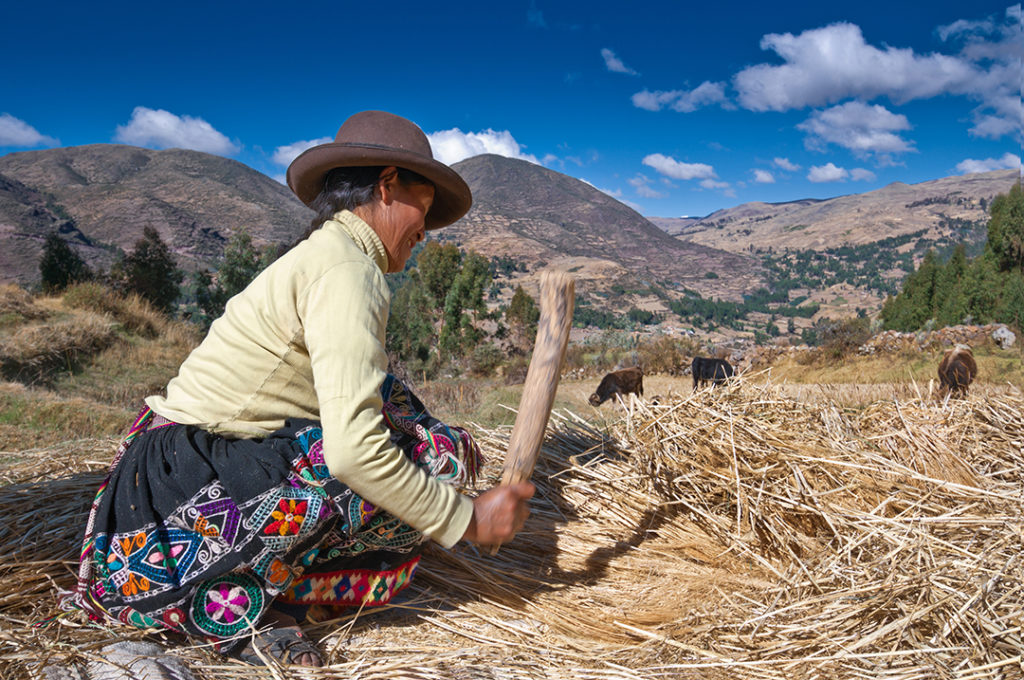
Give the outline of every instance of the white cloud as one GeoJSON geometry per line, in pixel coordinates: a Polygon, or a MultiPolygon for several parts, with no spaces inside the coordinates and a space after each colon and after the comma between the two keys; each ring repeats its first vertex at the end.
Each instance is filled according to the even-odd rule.
{"type": "Polygon", "coordinates": [[[993,22],[989,20],[975,21],[960,19],[948,25],[938,27],[937,32],[940,38],[945,41],[952,36],[968,34],[986,34],[991,33],[994,28],[993,22]]]}
{"type": "Polygon", "coordinates": [[[871,99],[884,95],[897,103],[949,93],[966,93],[972,91],[982,71],[964,59],[940,54],[916,55],[912,49],[889,47],[879,49],[866,43],[858,25],[842,22],[798,34],[769,34],[762,37],[761,48],[774,52],[786,62],[781,65],[761,64],[749,67],[736,74],[733,80],[742,106],[755,111],[778,111],[829,104],[848,98],[871,99]]]}
{"type": "Polygon", "coordinates": [[[117,127],[114,140],[122,143],[159,148],[183,148],[221,155],[229,155],[240,150],[228,138],[202,119],[189,116],[178,116],[164,110],[155,110],[139,106],[134,109],[130,121],[125,125],[117,127]]]}
{"type": "Polygon", "coordinates": [[[2,113],[0,117],[0,147],[10,146],[15,147],[54,146],[59,145],[59,140],[39,133],[34,127],[7,113],[2,113]]]}
{"type": "Polygon", "coordinates": [[[775,183],[775,179],[773,175],[770,171],[759,169],[753,169],[754,181],[758,183],[768,184],[775,183]]]}
{"type": "Polygon", "coordinates": [[[962,174],[986,172],[1003,169],[1021,169],[1021,157],[1008,152],[998,159],[993,158],[983,159],[966,159],[957,165],[956,168],[962,174]]]}
{"type": "Polygon", "coordinates": [[[477,133],[471,132],[464,133],[457,128],[432,133],[428,135],[434,157],[443,163],[450,165],[463,159],[482,154],[494,154],[528,161],[539,165],[541,164],[535,156],[522,152],[520,144],[515,140],[509,131],[497,131],[490,129],[477,133]]]}
{"type": "Polygon", "coordinates": [[[280,146],[275,149],[272,158],[273,162],[282,166],[289,166],[294,159],[304,151],[310,148],[333,141],[329,136],[312,140],[304,140],[295,142],[289,145],[280,146]]]}
{"type": "Polygon", "coordinates": [[[836,166],[830,162],[823,166],[812,166],[807,176],[808,180],[815,183],[845,181],[849,174],[848,170],[836,166]]]}
{"type": "Polygon", "coordinates": [[[901,153],[913,150],[913,145],[899,136],[897,132],[910,129],[910,124],[905,116],[893,113],[879,105],[868,105],[858,101],[853,101],[821,111],[816,111],[804,122],[795,127],[809,134],[805,142],[810,149],[822,149],[830,143],[846,148],[863,157],[869,154],[888,154],[901,153]]]}
{"type": "Polygon", "coordinates": [[[700,186],[704,188],[711,189],[725,189],[730,186],[728,182],[719,181],[708,178],[710,179],[705,179],[700,182],[700,186]]]}
{"type": "Polygon", "coordinates": [[[864,168],[855,168],[850,171],[850,176],[853,181],[874,181],[876,177],[875,173],[864,168]]]}
{"type": "Polygon", "coordinates": [[[673,158],[658,153],[648,155],[643,159],[642,163],[654,169],[664,175],[676,179],[683,180],[713,178],[717,177],[712,166],[699,163],[690,164],[677,161],[673,158]]]}
{"type": "Polygon", "coordinates": [[[665,194],[657,191],[650,186],[652,180],[642,174],[639,174],[635,177],[627,181],[632,186],[633,186],[637,194],[644,198],[663,198],[665,194]]]}
{"type": "Polygon", "coordinates": [[[623,73],[631,75],[639,75],[636,71],[631,68],[626,66],[615,54],[611,49],[603,48],[601,51],[601,55],[604,60],[607,69],[612,72],[619,73],[623,73]]]}
{"type": "Polygon", "coordinates": [[[726,108],[730,107],[725,94],[725,83],[706,81],[692,90],[652,91],[644,90],[634,94],[631,99],[634,107],[657,112],[666,106],[678,112],[692,112],[704,106],[715,104],[719,104],[726,108]]]}
{"type": "Polygon", "coordinates": [[[788,158],[776,157],[773,160],[773,164],[778,167],[784,170],[792,172],[799,170],[802,167],[791,162],[790,162],[788,158]]]}

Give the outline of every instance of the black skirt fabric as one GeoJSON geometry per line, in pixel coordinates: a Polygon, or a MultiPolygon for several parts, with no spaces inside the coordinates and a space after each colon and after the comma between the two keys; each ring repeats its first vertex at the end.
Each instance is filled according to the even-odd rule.
{"type": "MultiPolygon", "coordinates": [[[[290,604],[381,605],[410,583],[418,563],[424,535],[382,509],[374,507],[330,474],[323,459],[322,432],[318,422],[288,419],[284,427],[262,440],[232,439],[208,433],[198,427],[168,422],[144,408],[122,445],[94,503],[86,533],[74,603],[95,618],[113,619],[139,627],[169,629],[204,638],[226,652],[250,633],[274,599],[290,604]]],[[[479,449],[466,431],[435,420],[404,384],[389,375],[382,389],[385,419],[393,441],[415,463],[440,480],[457,485],[471,483],[480,465],[479,449]]]]}

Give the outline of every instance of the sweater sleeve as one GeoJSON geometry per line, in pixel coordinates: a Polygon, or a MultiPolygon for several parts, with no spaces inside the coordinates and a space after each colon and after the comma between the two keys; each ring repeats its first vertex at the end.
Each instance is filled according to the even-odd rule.
{"type": "Polygon", "coordinates": [[[415,466],[391,441],[383,420],[380,388],[386,376],[387,359],[384,347],[389,298],[383,275],[371,262],[349,262],[332,267],[300,294],[297,306],[304,331],[320,408],[325,460],[332,474],[369,502],[387,510],[447,548],[455,544],[465,532],[472,515],[472,501],[415,466]]]}

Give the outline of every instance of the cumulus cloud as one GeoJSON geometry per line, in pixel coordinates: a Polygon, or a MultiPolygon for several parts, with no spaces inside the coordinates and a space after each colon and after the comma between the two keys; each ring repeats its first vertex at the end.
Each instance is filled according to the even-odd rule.
{"type": "Polygon", "coordinates": [[[633,186],[637,194],[644,198],[663,198],[665,194],[656,190],[650,186],[652,180],[641,173],[627,182],[633,186]]]}
{"type": "Polygon", "coordinates": [[[489,129],[477,133],[471,132],[463,133],[458,127],[453,129],[436,132],[428,135],[434,157],[448,165],[473,156],[489,153],[528,161],[539,165],[541,164],[535,156],[523,152],[520,145],[509,131],[497,131],[489,129]]]}
{"type": "Polygon", "coordinates": [[[812,166],[807,176],[808,180],[815,183],[845,181],[850,173],[844,168],[838,167],[830,162],[823,166],[812,166]]]}
{"type": "Polygon", "coordinates": [[[315,146],[333,141],[333,138],[326,137],[309,140],[304,140],[295,142],[291,144],[277,147],[274,152],[272,158],[273,162],[282,166],[289,166],[294,159],[304,151],[315,146]]]}
{"type": "Polygon", "coordinates": [[[772,172],[761,169],[753,169],[754,181],[757,183],[761,183],[768,184],[775,183],[775,179],[772,172]]]}
{"type": "Polygon", "coordinates": [[[604,60],[607,69],[612,72],[619,73],[623,73],[631,75],[639,75],[636,71],[631,68],[626,66],[615,54],[611,49],[603,48],[601,51],[601,55],[604,60]]]}
{"type": "Polygon", "coordinates": [[[871,154],[888,154],[901,153],[913,150],[913,145],[900,137],[898,132],[910,129],[910,124],[905,116],[893,113],[879,105],[868,105],[858,101],[853,101],[821,111],[815,111],[807,120],[795,127],[809,134],[805,141],[809,149],[823,149],[830,143],[850,150],[862,157],[871,154]]]}
{"type": "Polygon", "coordinates": [[[657,111],[667,107],[679,112],[692,112],[704,106],[718,104],[729,107],[728,99],[725,94],[725,83],[706,81],[692,90],[655,91],[644,90],[633,95],[631,99],[635,107],[651,111],[657,111]]]}
{"type": "Polygon", "coordinates": [[[882,49],[867,44],[858,25],[842,22],[794,35],[790,33],[764,35],[760,48],[774,52],[786,62],[782,65],[760,64],[743,69],[732,78],[741,106],[756,111],[781,111],[829,104],[848,98],[868,100],[884,95],[897,103],[949,93],[966,93],[972,91],[983,71],[964,59],[940,54],[916,55],[912,49],[889,47],[882,49]]]}
{"type": "Polygon", "coordinates": [[[986,172],[1003,169],[1021,169],[1021,157],[1008,152],[998,159],[994,158],[982,159],[967,159],[957,164],[956,169],[962,174],[986,172]]]}
{"type": "Polygon", "coordinates": [[[850,171],[850,176],[853,181],[872,181],[876,179],[875,173],[865,168],[855,168],[850,171]]]}
{"type": "Polygon", "coordinates": [[[664,175],[671,178],[680,180],[703,179],[716,178],[717,176],[712,166],[700,163],[684,163],[659,153],[647,155],[642,161],[643,164],[652,168],[664,175]]]}
{"type": "Polygon", "coordinates": [[[792,163],[788,158],[776,157],[773,160],[773,164],[778,167],[784,170],[792,172],[799,170],[802,166],[792,163]]]}
{"type": "Polygon", "coordinates": [[[700,186],[707,189],[725,189],[730,186],[728,182],[720,181],[714,179],[705,179],[700,182],[700,186]]]}
{"type": "Polygon", "coordinates": [[[59,145],[59,140],[39,133],[34,127],[7,113],[2,113],[0,117],[0,147],[20,147],[53,146],[59,145]]]}
{"type": "Polygon", "coordinates": [[[189,116],[179,116],[164,110],[155,110],[139,106],[134,109],[130,121],[125,125],[117,127],[114,140],[123,143],[158,148],[183,148],[220,155],[229,155],[240,150],[237,146],[203,119],[189,116]]]}

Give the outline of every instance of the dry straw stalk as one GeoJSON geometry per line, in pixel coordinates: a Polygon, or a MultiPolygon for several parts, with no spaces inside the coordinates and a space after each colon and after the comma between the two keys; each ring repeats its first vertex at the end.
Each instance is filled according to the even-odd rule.
{"type": "MultiPolygon", "coordinates": [[[[409,595],[389,607],[322,618],[310,631],[328,654],[327,670],[259,669],[215,656],[204,647],[164,638],[170,652],[183,656],[199,678],[343,677],[436,679],[573,678],[620,680],[647,678],[766,679],[1009,680],[1024,676],[1024,402],[1016,391],[947,402],[905,396],[848,409],[818,393],[812,402],[786,397],[778,385],[740,382],[655,404],[633,400],[615,426],[600,430],[572,412],[555,412],[534,475],[539,491],[525,531],[493,557],[466,546],[449,552],[431,547],[409,595]]],[[[113,639],[142,633],[90,625],[74,614],[41,629],[31,625],[57,613],[55,588],[69,586],[84,510],[112,448],[111,441],[80,441],[49,449],[20,452],[0,472],[9,485],[0,489],[0,667],[3,677],[27,676],[37,664],[81,662],[113,639]]],[[[509,431],[474,428],[490,459],[488,484],[497,481],[509,431]]]]}

